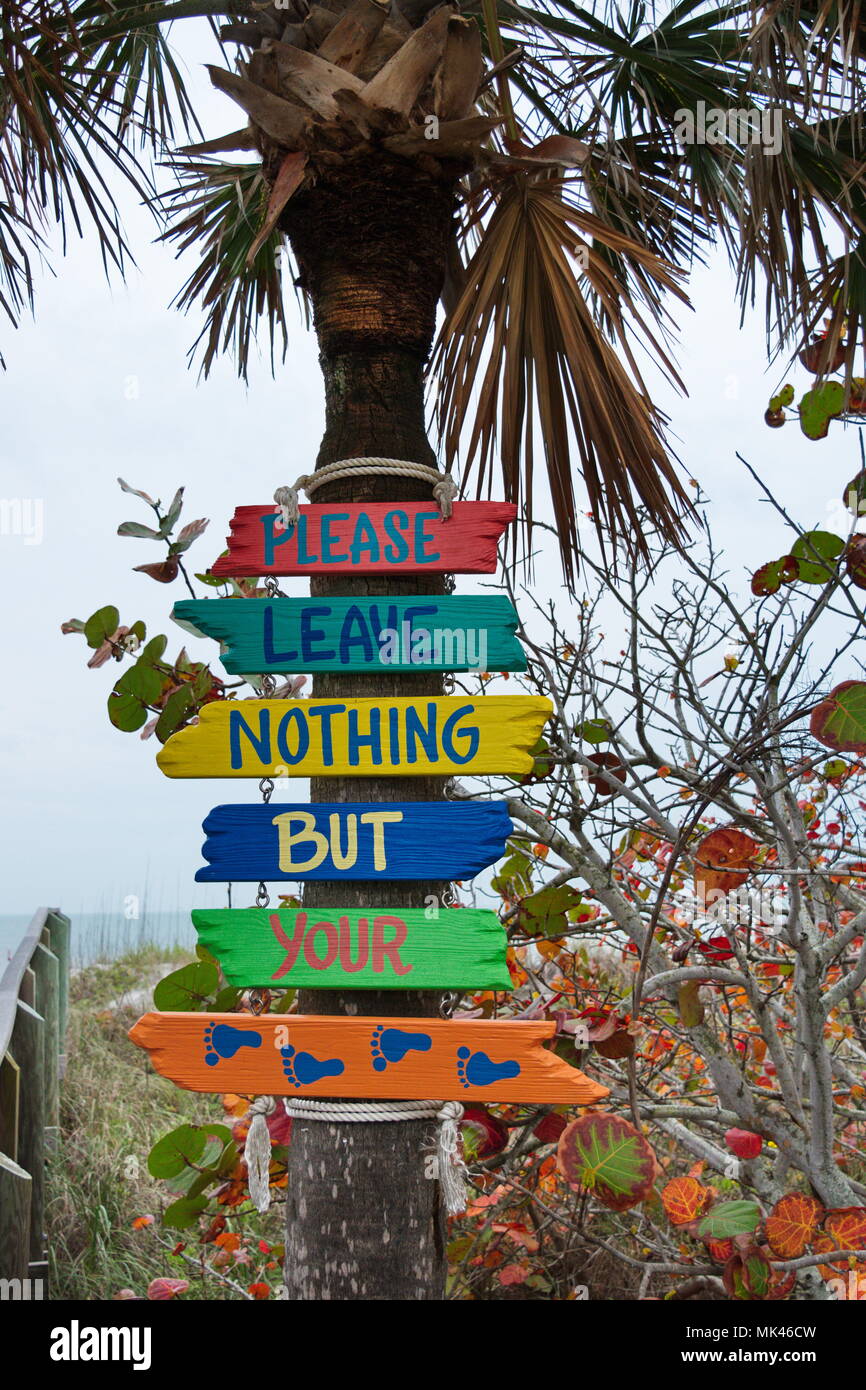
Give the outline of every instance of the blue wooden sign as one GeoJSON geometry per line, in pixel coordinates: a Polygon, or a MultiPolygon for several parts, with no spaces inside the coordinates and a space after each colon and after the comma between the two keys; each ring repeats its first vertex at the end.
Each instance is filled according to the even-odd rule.
{"type": "Polygon", "coordinates": [[[207,838],[202,852],[208,864],[196,873],[197,882],[259,882],[348,879],[361,880],[468,880],[501,857],[513,827],[504,801],[447,802],[219,805],[210,812],[203,825],[207,838]]]}
{"type": "Polygon", "coordinates": [[[185,600],[176,603],[172,615],[186,631],[218,640],[226,646],[221,659],[229,673],[395,670],[514,671],[526,669],[526,656],[516,634],[519,618],[508,597],[495,595],[323,599],[274,597],[185,600]]]}

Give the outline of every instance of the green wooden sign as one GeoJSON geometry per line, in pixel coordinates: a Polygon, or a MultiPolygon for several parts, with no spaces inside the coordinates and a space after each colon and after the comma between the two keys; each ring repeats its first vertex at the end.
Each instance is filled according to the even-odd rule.
{"type": "Polygon", "coordinates": [[[196,910],[191,913],[200,943],[219,960],[228,983],[241,988],[300,986],[322,988],[509,990],[513,987],[506,963],[506,933],[492,911],[456,908],[413,909],[369,909],[272,910],[267,908],[196,910]]]}
{"type": "Polygon", "coordinates": [[[519,618],[508,597],[497,595],[317,599],[276,597],[184,600],[175,604],[172,617],[194,635],[211,637],[224,644],[223,664],[230,674],[386,670],[518,671],[526,669],[526,656],[516,634],[519,618]]]}

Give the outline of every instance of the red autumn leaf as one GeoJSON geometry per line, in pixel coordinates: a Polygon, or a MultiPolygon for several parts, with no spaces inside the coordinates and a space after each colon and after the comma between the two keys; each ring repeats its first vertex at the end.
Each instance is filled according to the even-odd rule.
{"type": "Polygon", "coordinates": [[[845,552],[845,564],[848,575],[852,583],[860,589],[866,589],[866,535],[856,534],[849,539],[845,552]]]}
{"type": "Polygon", "coordinates": [[[152,1279],[148,1286],[147,1295],[148,1300],[155,1301],[165,1301],[173,1299],[179,1294],[184,1293],[189,1287],[189,1281],[164,1277],[152,1279]]]}
{"type": "Polygon", "coordinates": [[[716,930],[712,935],[703,940],[697,942],[697,948],[711,963],[720,963],[733,958],[734,954],[728,937],[722,930],[716,930]]]}
{"type": "Polygon", "coordinates": [[[810,719],[810,730],[813,736],[822,743],[838,752],[852,752],[866,755],[866,683],[859,681],[846,681],[837,686],[813,709],[810,719]]]}
{"type": "MultiPolygon", "coordinates": [[[[602,772],[608,772],[620,782],[624,782],[626,775],[626,768],[617,755],[609,752],[601,752],[588,757],[588,762],[592,764],[602,772]]],[[[593,775],[587,772],[587,781],[599,796],[611,796],[615,794],[617,789],[609,783],[603,775],[593,775]]]]}
{"type": "Polygon", "coordinates": [[[611,1036],[593,1042],[594,1048],[599,1055],[608,1059],[620,1059],[632,1055],[635,1049],[635,1037],[629,1028],[618,1028],[611,1036]]]}
{"type": "Polygon", "coordinates": [[[701,1215],[711,1195],[710,1190],[693,1177],[684,1176],[675,1178],[668,1182],[661,1193],[661,1199],[666,1214],[673,1225],[677,1226],[690,1224],[701,1215]]]}
{"type": "Polygon", "coordinates": [[[241,1244],[241,1238],[239,1234],[232,1232],[225,1231],[217,1235],[213,1243],[223,1250],[231,1252],[238,1250],[241,1244]]]}
{"type": "Polygon", "coordinates": [[[760,1300],[768,1296],[772,1277],[772,1268],[768,1259],[759,1247],[752,1245],[742,1251],[733,1255],[725,1266],[722,1276],[726,1291],[734,1299],[744,1301],[760,1300]]]}
{"type": "Polygon", "coordinates": [[[694,874],[695,891],[707,905],[718,899],[718,894],[724,895],[747,881],[750,868],[759,849],[759,844],[748,835],[732,826],[715,829],[703,838],[696,850],[694,874]]]}
{"type": "Polygon", "coordinates": [[[209,1226],[206,1232],[202,1237],[202,1243],[212,1243],[225,1229],[227,1224],[227,1220],[225,1216],[220,1214],[214,1217],[209,1226]]]}
{"type": "Polygon", "coordinates": [[[725,1134],[725,1141],[731,1151],[738,1157],[744,1160],[754,1159],[761,1153],[763,1142],[761,1136],[749,1131],[731,1127],[725,1134]]]}
{"type": "Polygon", "coordinates": [[[734,1253],[734,1246],[731,1238],[715,1240],[711,1239],[706,1242],[707,1250],[711,1258],[717,1263],[724,1264],[729,1260],[734,1253]]]}
{"type": "Polygon", "coordinates": [[[279,1104],[271,1114],[266,1117],[266,1121],[272,1145],[289,1145],[291,1138],[293,1120],[286,1113],[284,1106],[279,1104]]]}
{"type": "Polygon", "coordinates": [[[604,1206],[616,1211],[625,1211],[646,1199],[652,1188],[657,1169],[655,1155],[643,1135],[632,1125],[618,1116],[606,1113],[592,1113],[581,1117],[568,1125],[560,1138],[557,1153],[557,1166],[571,1188],[580,1191],[589,1190],[604,1206]]]}
{"type": "Polygon", "coordinates": [[[828,1214],[825,1223],[825,1229],[835,1241],[836,1248],[853,1250],[866,1248],[866,1207],[833,1208],[828,1214]]]}
{"type": "Polygon", "coordinates": [[[265,1282],[257,1282],[248,1286],[247,1292],[256,1300],[263,1300],[269,1298],[271,1294],[270,1286],[265,1282]]]}
{"type": "Polygon", "coordinates": [[[567,1122],[564,1116],[555,1112],[550,1112],[539,1120],[533,1130],[533,1135],[543,1143],[556,1143],[567,1126],[567,1122]]]}
{"type": "Polygon", "coordinates": [[[135,572],[141,572],[161,583],[169,583],[175,579],[179,570],[179,562],[177,556],[168,556],[164,561],[133,567],[135,572]]]}
{"type": "Polygon", "coordinates": [[[154,1223],[155,1219],[153,1215],[148,1214],[135,1218],[132,1223],[132,1229],[135,1230],[146,1228],[154,1223]]]}
{"type": "Polygon", "coordinates": [[[769,1244],[774,1253],[782,1258],[793,1259],[802,1256],[815,1236],[824,1211],[820,1203],[811,1195],[803,1193],[789,1193],[779,1199],[766,1219],[766,1233],[769,1244]]]}
{"type": "Polygon", "coordinates": [[[503,1266],[499,1271],[497,1276],[499,1284],[508,1286],[521,1284],[525,1282],[529,1276],[530,1271],[527,1267],[516,1263],[503,1266]]]}
{"type": "Polygon", "coordinates": [[[484,1159],[500,1153],[508,1144],[509,1132],[499,1119],[491,1114],[485,1105],[470,1105],[465,1107],[461,1126],[467,1155],[476,1159],[484,1159]]]}

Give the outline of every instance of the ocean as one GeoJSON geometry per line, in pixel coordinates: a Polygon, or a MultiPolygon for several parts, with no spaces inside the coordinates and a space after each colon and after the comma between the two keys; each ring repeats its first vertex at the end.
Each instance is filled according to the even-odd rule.
{"type": "MultiPolygon", "coordinates": [[[[179,945],[194,952],[196,937],[188,911],[149,911],[142,909],[137,917],[127,918],[123,911],[103,911],[79,914],[68,912],[72,925],[71,952],[73,966],[87,965],[96,960],[111,960],[142,947],[152,945],[167,949],[179,945]]],[[[0,975],[13,955],[32,918],[32,914],[0,914],[0,975]]]]}

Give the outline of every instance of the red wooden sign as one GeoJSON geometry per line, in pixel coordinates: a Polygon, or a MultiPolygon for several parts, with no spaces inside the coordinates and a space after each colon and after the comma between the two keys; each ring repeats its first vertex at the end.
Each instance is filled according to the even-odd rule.
{"type": "Polygon", "coordinates": [[[512,503],[455,501],[451,518],[443,519],[435,503],[317,504],[300,507],[298,525],[285,527],[281,510],[275,503],[238,507],[232,520],[228,554],[217,559],[210,572],[217,576],[299,575],[329,573],[496,573],[498,543],[507,525],[515,519],[517,509],[512,503]]]}

